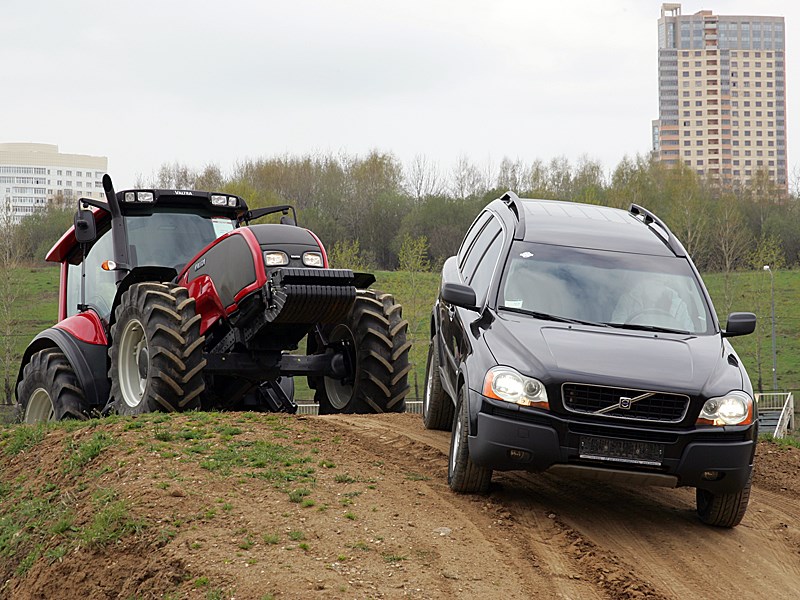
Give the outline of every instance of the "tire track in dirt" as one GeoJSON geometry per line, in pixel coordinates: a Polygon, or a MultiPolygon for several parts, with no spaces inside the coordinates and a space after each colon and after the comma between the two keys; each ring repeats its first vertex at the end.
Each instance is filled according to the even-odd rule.
{"type": "Polygon", "coordinates": [[[797,598],[796,583],[800,578],[800,508],[793,495],[754,486],[747,515],[739,527],[732,529],[711,528],[701,523],[695,512],[694,489],[637,488],[546,474],[496,473],[490,497],[482,499],[482,512],[494,515],[494,533],[488,532],[485,516],[475,512],[476,502],[451,494],[446,485],[446,460],[450,434],[425,430],[417,416],[389,415],[378,417],[336,416],[334,423],[358,433],[357,443],[373,448],[384,446],[382,453],[388,460],[418,465],[436,479],[429,484],[439,497],[482,529],[486,539],[504,554],[513,547],[538,569],[552,578],[554,592],[565,597],[657,598],[797,598]],[[508,535],[498,538],[497,529],[508,535]]]}
{"type": "Polygon", "coordinates": [[[796,583],[800,577],[799,538],[795,532],[800,524],[800,509],[784,497],[755,488],[747,515],[739,527],[732,529],[711,528],[701,523],[695,513],[694,489],[637,488],[593,483],[546,475],[520,474],[527,487],[543,486],[561,519],[601,548],[636,565],[636,573],[669,597],[682,598],[734,597],[743,598],[797,598],[796,583]]]}
{"type": "MultiPolygon", "coordinates": [[[[425,479],[417,482],[426,498],[428,518],[437,513],[442,515],[449,528],[460,533],[460,542],[448,555],[446,547],[438,557],[443,577],[464,581],[477,574],[496,580],[490,595],[519,599],[536,597],[559,598],[602,598],[583,586],[573,592],[563,594],[549,572],[542,572],[535,557],[508,542],[509,534],[503,527],[503,515],[495,512],[495,507],[479,496],[454,496],[446,486],[447,458],[440,449],[442,443],[439,438],[445,438],[445,445],[449,444],[448,433],[426,431],[421,428],[406,436],[406,427],[395,428],[394,423],[370,416],[365,417],[336,415],[320,418],[316,426],[331,429],[331,437],[338,434],[343,442],[362,449],[364,453],[381,460],[391,469],[421,474],[425,479]]],[[[480,597],[476,590],[463,587],[457,591],[465,597],[480,597]]]]}
{"type": "MultiPolygon", "coordinates": [[[[516,565],[528,563],[539,575],[533,582],[533,595],[544,597],[580,598],[665,598],[639,576],[631,566],[618,558],[601,551],[584,536],[562,521],[550,510],[544,507],[529,490],[524,491],[526,483],[516,474],[498,474],[499,485],[494,486],[490,497],[454,495],[446,485],[449,433],[424,430],[418,417],[407,415],[371,416],[367,417],[339,415],[328,419],[339,428],[345,427],[358,434],[353,443],[364,446],[390,460],[420,468],[425,466],[433,480],[428,484],[438,499],[477,527],[482,537],[504,556],[514,555],[516,565]]],[[[526,574],[516,570],[523,578],[526,574]]]]}

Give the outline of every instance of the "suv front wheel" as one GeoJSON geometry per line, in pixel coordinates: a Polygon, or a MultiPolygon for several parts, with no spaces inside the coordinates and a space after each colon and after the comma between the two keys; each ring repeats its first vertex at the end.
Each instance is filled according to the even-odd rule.
{"type": "Polygon", "coordinates": [[[452,430],[448,466],[448,484],[453,491],[460,493],[484,493],[488,491],[492,475],[492,469],[476,465],[471,459],[468,446],[469,416],[467,393],[464,386],[459,390],[452,430]]]}
{"type": "Polygon", "coordinates": [[[696,495],[697,512],[702,521],[708,525],[731,528],[737,526],[741,521],[746,511],[749,500],[752,480],[752,470],[745,487],[736,492],[724,494],[715,494],[707,490],[697,488],[696,495]]]}

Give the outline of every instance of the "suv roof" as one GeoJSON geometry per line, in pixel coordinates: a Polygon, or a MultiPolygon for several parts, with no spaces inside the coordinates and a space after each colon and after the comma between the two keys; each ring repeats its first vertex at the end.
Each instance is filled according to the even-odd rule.
{"type": "Polygon", "coordinates": [[[632,205],[629,211],[602,206],[551,200],[518,198],[508,193],[500,201],[511,210],[517,223],[515,238],[530,242],[624,252],[665,256],[683,256],[685,251],[666,226],[653,215],[640,207],[632,205]]]}

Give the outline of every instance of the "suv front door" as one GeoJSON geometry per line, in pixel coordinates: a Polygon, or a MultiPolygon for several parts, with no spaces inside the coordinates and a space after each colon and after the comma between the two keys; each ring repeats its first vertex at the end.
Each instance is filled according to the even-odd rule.
{"type": "MultiPolygon", "coordinates": [[[[442,282],[451,281],[472,287],[476,296],[476,306],[480,309],[486,302],[495,267],[503,246],[502,228],[498,219],[488,213],[490,218],[482,223],[479,219],[475,225],[483,225],[466,252],[457,269],[445,269],[442,282]]],[[[452,383],[454,392],[459,367],[464,355],[471,351],[471,344],[465,332],[465,321],[470,322],[476,318],[475,312],[446,302],[440,298],[440,316],[443,352],[445,356],[444,366],[448,380],[452,383]]]]}

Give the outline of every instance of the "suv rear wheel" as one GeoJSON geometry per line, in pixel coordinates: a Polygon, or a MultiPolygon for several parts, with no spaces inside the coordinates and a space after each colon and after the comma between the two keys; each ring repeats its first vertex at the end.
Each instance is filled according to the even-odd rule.
{"type": "Polygon", "coordinates": [[[424,426],[428,429],[443,430],[449,430],[453,426],[454,410],[453,403],[442,387],[439,369],[438,339],[435,334],[431,341],[429,348],[426,371],[426,379],[422,410],[424,426]]]}

